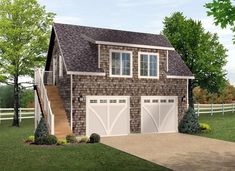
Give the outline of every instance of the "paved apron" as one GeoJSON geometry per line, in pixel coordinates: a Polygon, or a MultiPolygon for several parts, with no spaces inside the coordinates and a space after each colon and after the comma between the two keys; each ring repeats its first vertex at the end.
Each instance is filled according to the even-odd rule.
{"type": "Polygon", "coordinates": [[[235,143],[196,136],[182,134],[176,133],[169,133],[167,134],[135,134],[126,136],[106,137],[102,138],[101,141],[102,143],[126,152],[139,157],[161,165],[169,168],[175,170],[184,171],[204,170],[209,171],[216,170],[223,171],[221,170],[235,171],[235,143]]]}

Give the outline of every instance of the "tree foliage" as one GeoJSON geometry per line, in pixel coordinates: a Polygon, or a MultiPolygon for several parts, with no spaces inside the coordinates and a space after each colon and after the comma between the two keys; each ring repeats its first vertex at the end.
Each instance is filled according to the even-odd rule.
{"type": "MultiPolygon", "coordinates": [[[[5,86],[0,86],[0,108],[13,108],[14,106],[14,95],[13,86],[9,85],[3,85],[5,86]]],[[[27,108],[28,106],[34,102],[34,98],[33,89],[24,89],[20,91],[20,99],[19,106],[23,108],[27,108]]]]}
{"type": "MultiPolygon", "coordinates": [[[[233,5],[231,0],[212,0],[214,1],[210,3],[206,3],[205,6],[208,9],[207,14],[214,17],[215,23],[216,25],[220,25],[221,28],[226,28],[227,26],[231,26],[232,31],[235,32],[235,6],[233,5]]],[[[235,36],[234,38],[234,44],[235,42],[235,36]]]]}
{"type": "Polygon", "coordinates": [[[13,122],[13,126],[19,126],[18,112],[19,104],[19,88],[20,84],[18,80],[20,76],[32,76],[34,68],[40,66],[44,63],[49,39],[50,28],[55,14],[46,12],[45,7],[40,6],[37,0],[0,0],[0,81],[9,81],[14,82],[14,103],[15,113],[13,122]]]}
{"type": "Polygon", "coordinates": [[[218,104],[227,103],[231,103],[235,101],[235,88],[234,86],[227,83],[226,86],[222,92],[216,93],[210,93],[206,90],[199,87],[195,87],[193,91],[194,97],[194,99],[195,103],[206,104],[212,104],[210,103],[218,104]]]}
{"type": "MultiPolygon", "coordinates": [[[[225,86],[226,80],[225,78],[226,74],[225,70],[223,68],[226,63],[226,51],[227,51],[219,41],[217,34],[213,34],[204,30],[200,21],[196,21],[192,19],[188,19],[184,17],[182,13],[176,12],[169,17],[165,17],[164,22],[164,28],[162,33],[167,37],[172,44],[176,50],[181,56],[185,63],[189,68],[195,76],[195,80],[189,82],[189,88],[192,90],[194,87],[199,86],[206,89],[210,92],[219,92],[225,86]]],[[[189,91],[189,99],[191,103],[190,105],[192,106],[192,91],[189,91]]]]}

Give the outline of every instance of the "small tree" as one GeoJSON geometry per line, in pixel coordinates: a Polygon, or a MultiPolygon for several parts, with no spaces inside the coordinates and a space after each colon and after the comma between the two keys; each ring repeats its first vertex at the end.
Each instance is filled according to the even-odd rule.
{"type": "Polygon", "coordinates": [[[192,134],[199,133],[200,131],[200,126],[199,124],[197,115],[196,115],[194,110],[191,108],[188,109],[188,110],[181,121],[180,121],[179,125],[178,129],[179,127],[179,132],[181,133],[185,133],[192,134]]]}
{"type": "Polygon", "coordinates": [[[47,13],[44,6],[43,7],[38,4],[37,0],[1,0],[0,3],[0,81],[5,82],[13,82],[14,88],[14,109],[15,113],[12,125],[15,126],[19,126],[19,112],[18,114],[19,102],[20,85],[19,78],[21,76],[32,76],[34,68],[40,66],[44,63],[45,59],[45,54],[47,51],[48,41],[49,39],[50,27],[53,21],[54,15],[53,13],[47,13]]]}

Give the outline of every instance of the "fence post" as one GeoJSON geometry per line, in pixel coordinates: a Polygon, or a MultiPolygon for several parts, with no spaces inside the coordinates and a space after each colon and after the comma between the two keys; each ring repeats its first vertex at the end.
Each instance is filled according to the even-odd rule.
{"type": "Polygon", "coordinates": [[[200,116],[199,109],[199,104],[197,102],[197,112],[198,116],[200,116]]]}
{"type": "Polygon", "coordinates": [[[0,109],[0,125],[1,123],[1,107],[0,109]]]}
{"type": "Polygon", "coordinates": [[[211,117],[213,114],[213,103],[211,103],[211,117]]]}
{"type": "Polygon", "coordinates": [[[222,113],[224,116],[224,102],[222,105],[222,113]]]}
{"type": "Polygon", "coordinates": [[[21,123],[22,119],[22,115],[21,117],[22,113],[21,108],[19,108],[19,119],[21,123]]]}
{"type": "Polygon", "coordinates": [[[232,114],[234,111],[234,103],[232,103],[232,114]]]}

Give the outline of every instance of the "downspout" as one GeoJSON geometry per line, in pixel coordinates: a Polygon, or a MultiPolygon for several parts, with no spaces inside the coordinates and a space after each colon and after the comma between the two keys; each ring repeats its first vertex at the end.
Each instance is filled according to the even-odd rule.
{"type": "Polygon", "coordinates": [[[100,68],[100,44],[98,44],[98,68],[100,68]]]}
{"type": "Polygon", "coordinates": [[[71,130],[73,133],[73,99],[72,101],[73,97],[73,76],[71,73],[70,78],[70,124],[71,130]]]}

